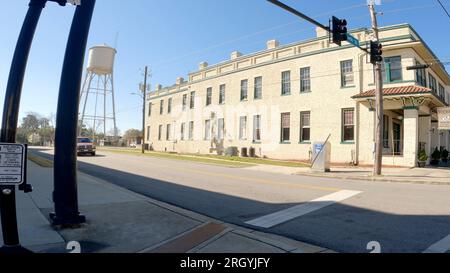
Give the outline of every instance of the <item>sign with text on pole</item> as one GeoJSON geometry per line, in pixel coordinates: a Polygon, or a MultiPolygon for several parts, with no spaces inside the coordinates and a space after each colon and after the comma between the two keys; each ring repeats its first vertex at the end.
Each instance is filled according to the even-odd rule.
{"type": "Polygon", "coordinates": [[[25,169],[26,159],[25,157],[26,153],[26,149],[25,145],[19,144],[4,143],[0,143],[0,185],[5,186],[20,185],[25,182],[25,169]]]}
{"type": "Polygon", "coordinates": [[[347,42],[348,42],[357,47],[360,47],[360,41],[356,38],[350,34],[348,32],[347,37],[347,42]]]}
{"type": "Polygon", "coordinates": [[[450,130],[450,107],[445,107],[447,108],[438,108],[437,112],[438,114],[438,129],[441,130],[450,130]]]}

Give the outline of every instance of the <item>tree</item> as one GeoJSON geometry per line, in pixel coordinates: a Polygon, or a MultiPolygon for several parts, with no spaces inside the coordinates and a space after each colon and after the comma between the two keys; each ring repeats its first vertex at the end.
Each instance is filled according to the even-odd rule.
{"type": "Polygon", "coordinates": [[[142,138],[142,131],[137,129],[130,129],[126,131],[123,137],[127,142],[131,142],[140,138],[142,138]]]}
{"type": "Polygon", "coordinates": [[[23,118],[22,121],[21,127],[28,136],[37,132],[40,127],[40,118],[38,114],[31,112],[29,113],[27,113],[26,117],[23,118]]]}

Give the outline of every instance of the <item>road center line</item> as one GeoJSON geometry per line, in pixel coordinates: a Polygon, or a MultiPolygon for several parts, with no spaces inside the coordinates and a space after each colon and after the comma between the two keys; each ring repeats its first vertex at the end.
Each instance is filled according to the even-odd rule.
{"type": "Polygon", "coordinates": [[[246,222],[246,224],[257,226],[265,228],[270,228],[283,223],[323,208],[352,197],[363,192],[357,191],[343,190],[314,200],[309,202],[274,213],[265,216],[246,222]]]}
{"type": "Polygon", "coordinates": [[[439,241],[431,246],[426,250],[422,253],[445,253],[450,250],[450,235],[448,235],[448,236],[439,241]]]}

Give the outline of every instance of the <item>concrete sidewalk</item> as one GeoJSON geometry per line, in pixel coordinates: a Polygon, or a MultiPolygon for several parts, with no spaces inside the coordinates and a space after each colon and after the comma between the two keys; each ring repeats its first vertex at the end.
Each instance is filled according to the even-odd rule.
{"type": "Polygon", "coordinates": [[[433,167],[423,168],[383,168],[383,175],[378,177],[372,176],[373,169],[365,167],[332,167],[330,173],[322,173],[314,172],[309,168],[300,168],[277,166],[259,165],[257,166],[245,168],[249,170],[276,173],[288,175],[302,175],[318,177],[343,179],[348,180],[363,180],[368,181],[391,182],[425,184],[446,185],[450,185],[450,167],[432,168],[433,167]]]}
{"type": "Polygon", "coordinates": [[[53,188],[53,170],[49,168],[44,168],[28,161],[28,181],[34,186],[34,191],[28,195],[18,191],[17,198],[19,232],[22,245],[36,252],[49,253],[65,253],[70,252],[66,248],[68,242],[75,241],[80,243],[82,253],[239,253],[325,253],[333,251],[275,235],[263,233],[225,223],[176,207],[143,196],[82,173],[78,177],[78,184],[80,211],[87,217],[87,223],[78,229],[69,229],[57,230],[50,225],[48,215],[54,209],[51,195],[53,188]]]}

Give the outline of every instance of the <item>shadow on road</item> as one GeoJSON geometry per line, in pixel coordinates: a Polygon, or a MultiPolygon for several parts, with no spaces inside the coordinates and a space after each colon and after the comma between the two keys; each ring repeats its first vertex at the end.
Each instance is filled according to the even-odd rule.
{"type": "MultiPolygon", "coordinates": [[[[397,215],[374,210],[337,203],[271,228],[267,229],[247,225],[245,222],[259,217],[302,204],[302,203],[277,204],[267,203],[186,186],[121,171],[83,162],[78,162],[79,170],[83,172],[145,196],[211,217],[226,222],[261,231],[285,236],[309,243],[332,249],[341,252],[369,252],[366,247],[369,242],[376,241],[382,245],[382,252],[409,253],[415,253],[422,252],[438,241],[449,235],[450,231],[450,215],[397,215]]],[[[43,153],[37,148],[29,151],[45,158],[52,160],[54,155],[43,153]]],[[[81,212],[89,217],[89,210],[81,212]]],[[[362,198],[360,195],[353,198],[362,198]]],[[[210,177],[211,181],[216,178],[210,177]]]]}

